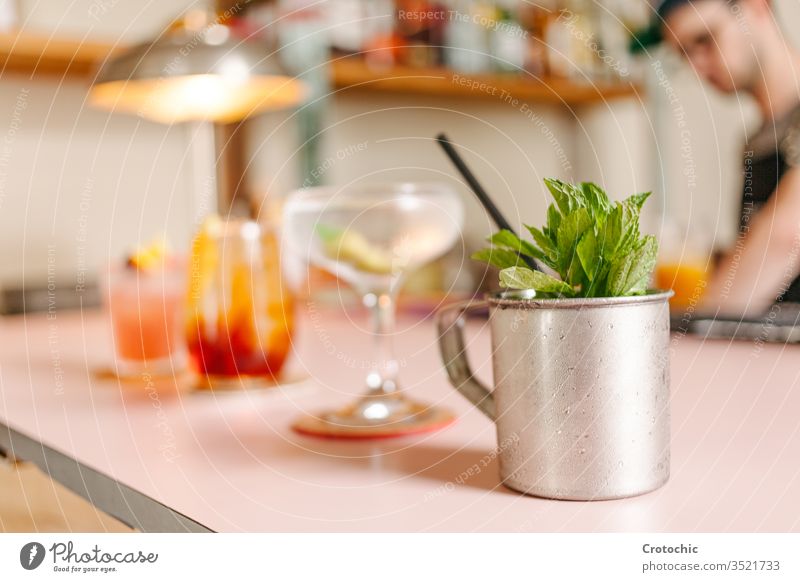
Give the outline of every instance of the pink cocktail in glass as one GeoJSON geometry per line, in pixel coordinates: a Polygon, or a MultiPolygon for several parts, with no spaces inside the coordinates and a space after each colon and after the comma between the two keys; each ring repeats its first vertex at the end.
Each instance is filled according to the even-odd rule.
{"type": "Polygon", "coordinates": [[[104,296],[111,322],[116,358],[116,373],[123,376],[147,373],[152,374],[171,374],[182,370],[185,365],[185,346],[183,338],[183,312],[185,305],[185,267],[181,262],[170,259],[145,269],[124,264],[111,266],[108,271],[104,296]]]}

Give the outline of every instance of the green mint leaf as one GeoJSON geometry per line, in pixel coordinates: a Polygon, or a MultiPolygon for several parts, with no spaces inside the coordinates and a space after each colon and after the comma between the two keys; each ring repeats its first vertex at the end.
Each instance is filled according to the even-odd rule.
{"type": "Polygon", "coordinates": [[[581,264],[577,251],[575,251],[571,256],[569,264],[566,269],[566,273],[564,279],[566,282],[572,286],[578,286],[582,288],[587,287],[589,282],[581,264]]]}
{"type": "Polygon", "coordinates": [[[634,264],[629,274],[629,284],[625,294],[641,294],[646,292],[651,276],[656,264],[658,251],[658,244],[656,239],[653,235],[649,235],[644,238],[642,243],[634,254],[634,264]]]}
{"type": "Polygon", "coordinates": [[[621,224],[621,228],[622,232],[615,255],[619,256],[627,254],[634,250],[639,240],[639,210],[634,203],[630,203],[629,199],[621,204],[622,211],[621,224]]]}
{"type": "Polygon", "coordinates": [[[616,259],[611,265],[608,277],[607,289],[609,296],[619,296],[623,295],[627,279],[633,260],[632,255],[628,253],[616,259]]]}
{"type": "Polygon", "coordinates": [[[576,208],[580,206],[578,190],[573,186],[556,179],[545,179],[545,184],[556,202],[557,205],[562,214],[567,214],[576,208]]]}
{"type": "Polygon", "coordinates": [[[518,288],[532,288],[540,292],[587,297],[620,296],[644,293],[655,265],[658,244],[653,236],[641,236],[639,222],[641,210],[651,193],[634,194],[621,202],[613,202],[601,187],[588,181],[575,186],[556,179],[546,179],[545,183],[554,200],[548,207],[545,225],[541,229],[526,225],[534,243],[522,240],[511,232],[502,231],[489,238],[494,247],[475,254],[475,258],[502,267],[501,281],[503,285],[518,288]],[[532,256],[555,271],[560,279],[526,269],[520,262],[521,256],[532,256]],[[507,270],[516,266],[519,270],[507,270]]]}
{"type": "Polygon", "coordinates": [[[599,244],[605,256],[612,260],[616,255],[623,236],[623,217],[624,209],[622,205],[618,203],[612,208],[603,225],[600,236],[599,244]]]}
{"type": "MultiPolygon", "coordinates": [[[[557,235],[557,247],[560,266],[559,272],[562,276],[575,268],[573,265],[577,259],[575,250],[578,242],[586,230],[591,228],[593,222],[586,208],[579,208],[564,217],[561,222],[557,235]]],[[[573,283],[574,279],[571,277],[566,280],[573,283]]]]}
{"type": "Polygon", "coordinates": [[[637,216],[642,207],[644,203],[649,197],[653,192],[646,192],[632,195],[625,200],[624,203],[630,206],[635,207],[637,212],[637,216]]]}
{"type": "Polygon", "coordinates": [[[586,202],[586,206],[589,210],[593,218],[602,220],[610,212],[612,205],[605,191],[593,183],[582,183],[581,188],[586,202]]]}
{"type": "Polygon", "coordinates": [[[517,289],[533,289],[539,292],[565,295],[570,297],[574,295],[574,289],[564,282],[544,273],[523,267],[511,267],[500,271],[500,280],[502,285],[508,288],[517,289]]]}
{"type": "Polygon", "coordinates": [[[589,229],[581,238],[577,246],[577,254],[580,260],[581,264],[589,282],[593,281],[601,265],[598,249],[597,239],[593,229],[589,229]]]}
{"type": "Polygon", "coordinates": [[[609,292],[616,296],[623,296],[641,294],[645,292],[651,274],[656,262],[658,245],[654,236],[646,236],[639,246],[631,252],[619,258],[611,267],[609,274],[609,292]]]}
{"type": "Polygon", "coordinates": [[[522,240],[515,234],[508,230],[503,229],[490,237],[488,241],[498,247],[505,248],[524,255],[535,258],[541,258],[543,253],[538,250],[534,245],[527,241],[522,240]]]}
{"type": "Polygon", "coordinates": [[[496,248],[484,248],[472,254],[471,258],[475,260],[481,261],[502,269],[519,265],[524,264],[524,262],[517,253],[506,249],[496,248]]]}
{"type": "Polygon", "coordinates": [[[538,229],[534,227],[526,226],[538,247],[541,251],[543,256],[540,258],[545,264],[551,268],[557,269],[558,259],[558,252],[555,241],[553,240],[538,229]]]}
{"type": "Polygon", "coordinates": [[[562,217],[557,208],[554,204],[550,204],[548,208],[547,215],[547,229],[551,240],[555,240],[555,234],[558,231],[562,217]]]}

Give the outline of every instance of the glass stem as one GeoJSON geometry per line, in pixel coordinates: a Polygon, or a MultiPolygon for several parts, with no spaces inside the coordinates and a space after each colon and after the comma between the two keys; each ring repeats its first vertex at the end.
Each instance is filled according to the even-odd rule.
{"type": "Polygon", "coordinates": [[[372,368],[367,377],[367,384],[371,395],[375,396],[395,393],[397,388],[398,363],[394,355],[393,336],[395,329],[395,318],[396,298],[395,293],[389,292],[385,293],[367,293],[363,299],[364,305],[372,311],[375,357],[372,368]]]}

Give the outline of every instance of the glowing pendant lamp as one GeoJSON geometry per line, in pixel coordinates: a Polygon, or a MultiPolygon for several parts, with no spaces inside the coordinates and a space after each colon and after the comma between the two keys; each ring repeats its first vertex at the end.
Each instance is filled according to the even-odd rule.
{"type": "MultiPolygon", "coordinates": [[[[241,147],[230,147],[231,135],[227,135],[225,147],[220,147],[220,126],[240,121],[256,113],[295,106],[302,102],[306,93],[305,84],[285,72],[269,47],[257,41],[238,37],[225,22],[232,14],[217,15],[213,9],[190,11],[156,39],[136,46],[107,60],[101,67],[91,87],[89,101],[91,105],[111,111],[132,114],[161,123],[199,122],[197,134],[205,132],[205,139],[192,139],[195,148],[204,147],[213,154],[216,141],[216,157],[205,159],[215,166],[231,165],[230,155],[240,155],[241,147]]],[[[219,202],[231,203],[236,193],[219,191],[219,202]]]]}

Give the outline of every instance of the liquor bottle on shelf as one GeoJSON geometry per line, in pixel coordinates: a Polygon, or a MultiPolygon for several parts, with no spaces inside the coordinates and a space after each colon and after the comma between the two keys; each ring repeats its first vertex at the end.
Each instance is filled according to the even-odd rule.
{"type": "Polygon", "coordinates": [[[651,21],[651,9],[648,3],[637,0],[604,0],[605,10],[601,12],[598,27],[600,32],[602,43],[610,58],[608,63],[610,76],[617,79],[631,76],[636,79],[642,79],[641,65],[648,66],[633,57],[632,42],[637,32],[646,29],[651,21]]]}
{"type": "Polygon", "coordinates": [[[395,10],[394,0],[370,0],[366,7],[366,17],[369,22],[370,33],[363,50],[363,58],[369,66],[374,69],[388,68],[396,64],[406,62],[406,40],[398,33],[398,16],[395,10]]]}
{"type": "Polygon", "coordinates": [[[490,24],[490,39],[489,43],[493,59],[493,67],[499,71],[520,72],[524,66],[527,48],[527,32],[521,27],[517,17],[516,8],[516,3],[507,1],[498,2],[494,20],[490,24]]]}
{"type": "Polygon", "coordinates": [[[396,0],[397,32],[406,45],[404,56],[407,64],[411,66],[428,67],[442,65],[443,59],[444,33],[448,12],[445,6],[439,3],[422,0],[396,0]]]}
{"type": "Polygon", "coordinates": [[[548,63],[551,74],[560,77],[570,78],[578,82],[590,82],[597,77],[600,69],[598,56],[599,42],[595,34],[596,28],[591,6],[584,0],[567,0],[561,3],[557,18],[548,26],[547,43],[549,48],[548,63]]]}
{"type": "Polygon", "coordinates": [[[492,71],[492,60],[490,54],[489,39],[486,27],[481,24],[482,19],[490,18],[495,10],[493,4],[480,0],[456,0],[452,5],[445,31],[445,45],[444,58],[446,65],[452,69],[463,73],[472,74],[486,73],[492,71]]]}
{"type": "Polygon", "coordinates": [[[536,3],[521,2],[518,9],[518,17],[521,28],[525,31],[525,54],[523,60],[523,69],[528,73],[536,77],[543,77],[549,75],[548,66],[547,45],[546,41],[547,35],[547,29],[551,22],[556,18],[558,13],[554,3],[540,1],[536,3]]]}

